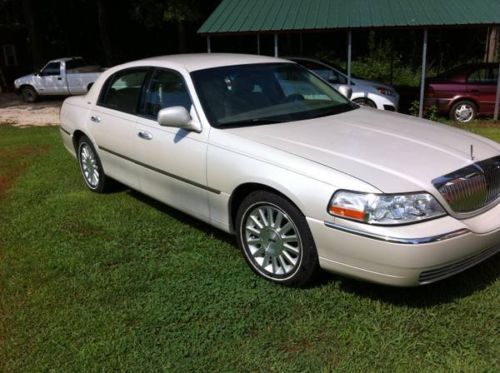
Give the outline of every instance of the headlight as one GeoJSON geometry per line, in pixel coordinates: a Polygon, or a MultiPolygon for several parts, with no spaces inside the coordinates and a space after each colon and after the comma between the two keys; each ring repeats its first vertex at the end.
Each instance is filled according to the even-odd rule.
{"type": "Polygon", "coordinates": [[[339,191],[334,194],[328,206],[328,212],[332,215],[375,225],[396,225],[412,223],[444,216],[446,213],[440,204],[434,197],[427,193],[403,194],[369,194],[347,191],[339,191]]]}
{"type": "Polygon", "coordinates": [[[393,91],[387,88],[383,87],[376,87],[377,91],[382,94],[388,96],[392,96],[394,95],[393,91]]]}

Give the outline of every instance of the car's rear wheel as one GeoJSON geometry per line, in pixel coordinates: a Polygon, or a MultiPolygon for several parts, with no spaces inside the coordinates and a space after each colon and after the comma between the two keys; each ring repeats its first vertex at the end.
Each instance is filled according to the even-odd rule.
{"type": "Polygon", "coordinates": [[[359,98],[357,98],[353,100],[352,101],[359,105],[364,106],[375,108],[377,108],[376,103],[371,100],[367,98],[363,97],[359,98]]]}
{"type": "Polygon", "coordinates": [[[85,184],[90,190],[98,193],[102,193],[109,187],[110,181],[105,174],[99,157],[91,141],[86,136],[82,136],[78,143],[78,151],[77,153],[81,171],[85,184]]]}
{"type": "Polygon", "coordinates": [[[37,101],[38,97],[38,95],[36,91],[33,87],[29,86],[25,86],[21,88],[21,96],[24,102],[29,103],[33,103],[37,101]]]}
{"type": "Polygon", "coordinates": [[[453,105],[450,111],[450,119],[454,120],[461,123],[468,123],[475,119],[477,115],[477,109],[476,105],[472,102],[467,100],[457,102],[453,105]]]}
{"type": "Polygon", "coordinates": [[[318,270],[318,259],[315,244],[305,218],[302,214],[291,202],[277,194],[265,191],[257,191],[250,194],[242,201],[237,213],[236,222],[238,243],[248,264],[254,272],[263,277],[274,282],[289,286],[301,286],[307,283],[318,270]]]}

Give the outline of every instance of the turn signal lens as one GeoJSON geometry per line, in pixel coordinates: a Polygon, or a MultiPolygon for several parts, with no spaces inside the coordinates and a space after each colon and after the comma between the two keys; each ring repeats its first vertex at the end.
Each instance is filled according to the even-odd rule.
{"type": "Polygon", "coordinates": [[[336,206],[331,206],[330,208],[330,212],[331,214],[339,216],[353,219],[361,221],[364,221],[365,215],[366,214],[362,211],[352,210],[336,206]]]}

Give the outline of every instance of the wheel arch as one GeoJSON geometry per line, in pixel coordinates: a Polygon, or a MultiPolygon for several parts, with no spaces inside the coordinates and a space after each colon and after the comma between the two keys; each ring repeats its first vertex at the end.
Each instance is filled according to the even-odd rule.
{"type": "Polygon", "coordinates": [[[479,113],[479,110],[480,106],[478,101],[477,100],[477,99],[467,96],[458,96],[460,97],[456,97],[451,100],[449,105],[448,114],[450,114],[452,109],[453,109],[454,105],[461,101],[469,101],[473,103],[476,107],[477,112],[479,113]]]}
{"type": "Polygon", "coordinates": [[[81,130],[78,129],[73,132],[72,137],[73,145],[76,153],[78,150],[78,144],[80,140],[82,137],[86,137],[90,139],[90,137],[85,133],[81,130]]]}
{"type": "Polygon", "coordinates": [[[20,93],[23,88],[30,88],[34,90],[37,94],[39,94],[37,90],[33,85],[28,83],[25,83],[23,84],[18,88],[20,93]]]}
{"type": "Polygon", "coordinates": [[[303,211],[293,198],[283,192],[279,190],[275,187],[258,182],[249,182],[241,184],[234,189],[229,199],[228,209],[229,217],[230,230],[234,232],[237,211],[239,206],[246,197],[253,192],[258,191],[267,191],[278,195],[286,199],[298,209],[301,213],[301,214],[305,215],[303,211]]]}

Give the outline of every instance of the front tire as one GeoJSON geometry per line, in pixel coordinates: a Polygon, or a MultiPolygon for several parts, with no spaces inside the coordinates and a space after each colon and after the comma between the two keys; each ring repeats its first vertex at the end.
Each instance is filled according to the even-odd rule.
{"type": "Polygon", "coordinates": [[[476,105],[472,102],[467,100],[463,100],[458,102],[453,105],[450,111],[450,119],[454,120],[460,123],[468,123],[475,119],[477,115],[477,109],[476,105]]]}
{"type": "Polygon", "coordinates": [[[259,275],[273,282],[296,287],[302,286],[312,279],[318,269],[318,260],[317,253],[313,238],[304,216],[291,202],[279,195],[265,191],[254,191],[244,199],[239,207],[236,218],[237,236],[238,244],[244,255],[245,259],[253,271],[259,275]]]}
{"type": "Polygon", "coordinates": [[[110,181],[105,174],[99,157],[91,141],[84,135],[79,141],[77,150],[78,159],[82,176],[87,187],[92,191],[98,193],[104,193],[109,187],[110,181]]]}
{"type": "Polygon", "coordinates": [[[38,99],[38,95],[36,91],[33,87],[29,86],[25,86],[21,88],[21,96],[24,102],[29,103],[33,103],[37,101],[38,99]]]}
{"type": "Polygon", "coordinates": [[[357,98],[351,101],[361,106],[364,106],[373,108],[377,109],[377,105],[370,99],[363,97],[359,98],[357,98]]]}

